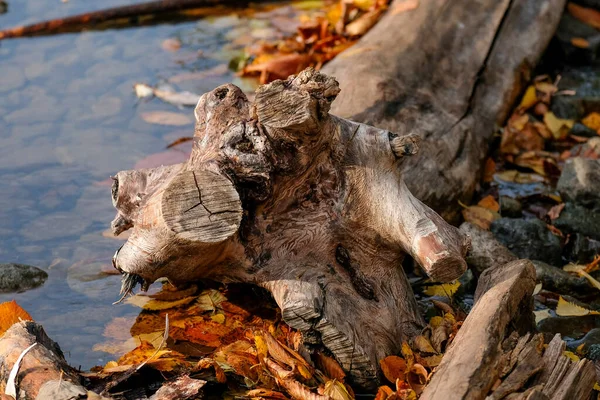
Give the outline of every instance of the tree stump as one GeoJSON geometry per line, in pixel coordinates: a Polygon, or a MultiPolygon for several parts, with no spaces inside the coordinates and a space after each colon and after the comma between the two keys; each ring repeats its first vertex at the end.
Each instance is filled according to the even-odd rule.
{"type": "Polygon", "coordinates": [[[304,333],[305,343],[323,344],[359,384],[365,387],[376,385],[378,360],[400,351],[401,343],[417,334],[424,324],[401,264],[405,254],[410,254],[433,280],[445,282],[458,278],[466,269],[464,258],[470,244],[467,237],[412,195],[402,180],[401,164],[418,150],[418,135],[402,135],[329,115],[329,107],[340,91],[336,79],[309,69],[295,76],[260,87],[252,105],[238,87],[226,84],[202,96],[195,110],[196,126],[193,151],[187,163],[154,169],[119,172],[114,179],[113,202],[119,213],[112,224],[115,235],[132,227],[130,238],[114,256],[115,267],[124,273],[125,294],[139,281],[143,287],[164,276],[175,284],[205,277],[224,282],[249,282],[269,289],[282,311],[285,322],[304,333]]]}

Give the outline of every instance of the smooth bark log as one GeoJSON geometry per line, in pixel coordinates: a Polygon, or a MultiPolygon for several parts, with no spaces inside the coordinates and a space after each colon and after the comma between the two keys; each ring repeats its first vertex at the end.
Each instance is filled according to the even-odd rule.
{"type": "Polygon", "coordinates": [[[469,246],[469,239],[414,197],[403,183],[399,166],[418,149],[418,137],[399,135],[330,115],[328,111],[339,90],[336,79],[310,69],[286,80],[259,87],[253,105],[234,85],[224,85],[202,96],[195,110],[197,122],[193,152],[188,163],[152,170],[120,172],[115,178],[113,200],[118,212],[112,227],[116,234],[124,227],[133,227],[128,241],[115,255],[115,266],[125,274],[125,293],[140,279],[147,284],[164,276],[176,283],[203,278],[254,283],[268,289],[281,308],[285,322],[304,333],[305,343],[326,346],[359,386],[375,387],[379,360],[400,351],[402,342],[418,334],[424,323],[401,265],[404,254],[411,254],[433,280],[450,281],[460,276],[466,269],[464,258],[469,246]]]}
{"type": "Polygon", "coordinates": [[[518,95],[530,79],[533,69],[554,33],[566,0],[484,0],[472,1],[420,0],[417,8],[399,13],[393,11],[404,0],[395,0],[382,20],[354,46],[342,53],[323,68],[323,72],[338,77],[343,95],[331,109],[335,114],[401,134],[416,133],[423,136],[422,152],[404,165],[406,183],[415,196],[450,220],[458,215],[458,200],[468,202],[477,184],[481,167],[496,127],[502,125],[518,95]]]}

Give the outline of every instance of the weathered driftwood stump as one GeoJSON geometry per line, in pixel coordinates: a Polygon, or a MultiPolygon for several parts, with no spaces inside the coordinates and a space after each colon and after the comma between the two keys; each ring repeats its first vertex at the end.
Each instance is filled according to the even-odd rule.
{"type": "Polygon", "coordinates": [[[165,276],[175,283],[201,278],[254,283],[269,290],[281,308],[285,322],[304,333],[305,342],[323,343],[359,384],[374,384],[379,359],[399,351],[403,341],[418,333],[423,324],[410,286],[401,266],[405,254],[410,254],[435,281],[450,281],[460,276],[466,269],[464,257],[469,245],[468,238],[413,196],[403,182],[399,167],[405,158],[418,152],[418,135],[404,136],[330,115],[328,111],[339,90],[336,79],[309,69],[284,81],[277,81],[258,89],[252,105],[238,87],[226,84],[202,96],[195,110],[197,122],[193,152],[187,163],[153,169],[119,172],[114,179],[113,200],[118,213],[112,224],[115,235],[133,226],[130,237],[114,258],[116,267],[123,272],[126,293],[137,280],[145,285],[165,276]]]}

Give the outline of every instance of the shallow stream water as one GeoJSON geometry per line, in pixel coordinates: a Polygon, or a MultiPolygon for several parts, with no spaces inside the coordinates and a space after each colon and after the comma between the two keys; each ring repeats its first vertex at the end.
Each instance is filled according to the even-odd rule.
{"type": "MultiPolygon", "coordinates": [[[[299,6],[283,5],[251,14],[237,12],[190,22],[6,40],[0,42],[0,263],[13,262],[37,266],[49,272],[48,281],[40,288],[19,294],[0,294],[0,302],[14,299],[33,316],[61,346],[71,364],[86,369],[113,359],[113,355],[92,350],[95,345],[106,340],[103,336],[105,326],[116,317],[134,317],[140,311],[129,304],[111,305],[118,297],[120,277],[101,273],[101,268],[110,268],[110,258],[123,241],[106,234],[115,213],[111,203],[109,176],[121,170],[183,160],[184,152],[176,150],[165,151],[165,146],[175,138],[193,135],[193,109],[181,109],[156,99],[140,102],[132,90],[135,82],[158,84],[174,77],[175,89],[203,93],[231,81],[250,91],[253,82],[241,81],[226,65],[247,44],[262,37],[273,37],[295,28],[289,19],[298,14],[299,6]],[[158,110],[176,112],[188,117],[189,123],[177,126],[151,124],[142,120],[142,114],[158,110]],[[177,51],[165,49],[164,40],[175,38],[182,44],[177,51]]],[[[86,12],[99,8],[137,3],[131,0],[84,1],[8,0],[8,13],[0,15],[0,28],[86,12]]]]}

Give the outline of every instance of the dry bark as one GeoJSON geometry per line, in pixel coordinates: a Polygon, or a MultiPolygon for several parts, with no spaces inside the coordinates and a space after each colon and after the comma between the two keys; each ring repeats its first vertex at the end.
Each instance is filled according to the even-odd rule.
{"type": "Polygon", "coordinates": [[[449,281],[458,278],[466,269],[464,257],[469,245],[467,237],[410,194],[403,182],[399,167],[406,157],[415,153],[419,145],[417,136],[402,136],[330,115],[327,111],[340,90],[335,79],[309,69],[285,81],[277,81],[258,89],[254,104],[250,104],[239,88],[226,84],[202,96],[195,110],[197,122],[193,152],[188,163],[148,170],[118,172],[112,198],[118,213],[112,225],[115,234],[133,226],[128,242],[115,254],[115,266],[125,273],[125,292],[140,279],[147,284],[165,275],[174,283],[203,278],[254,283],[269,290],[281,308],[285,322],[303,332],[307,343],[320,343],[327,347],[360,386],[375,386],[379,359],[400,351],[402,341],[416,335],[424,324],[400,262],[408,252],[434,280],[449,281]]]}
{"type": "Polygon", "coordinates": [[[401,134],[416,133],[424,137],[421,153],[405,164],[404,175],[408,187],[417,197],[447,218],[457,217],[457,200],[468,202],[479,179],[479,174],[496,126],[500,126],[509,113],[516,98],[529,80],[532,71],[555,31],[566,0],[479,0],[475,2],[454,0],[421,0],[416,9],[399,13],[393,11],[404,0],[395,0],[382,20],[354,46],[325,66],[323,72],[337,77],[344,95],[333,105],[332,113],[401,134]]]}
{"type": "Polygon", "coordinates": [[[503,358],[502,344],[514,327],[524,330],[530,329],[533,318],[532,309],[532,295],[535,285],[535,269],[529,260],[518,260],[508,264],[489,269],[482,274],[477,287],[474,306],[447,352],[421,397],[422,400],[484,399],[494,383],[500,376],[503,358]]]}
{"type": "Polygon", "coordinates": [[[22,359],[17,377],[16,384],[18,398],[23,400],[32,399],[50,399],[69,398],[56,395],[57,393],[77,395],[84,395],[88,392],[80,384],[80,378],[75,370],[66,363],[62,352],[56,343],[48,337],[42,327],[34,322],[28,321],[15,324],[0,338],[0,392],[5,392],[5,386],[11,370],[21,353],[31,345],[37,343],[22,359]]]}

